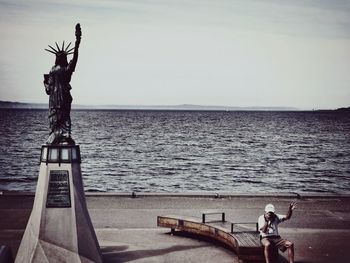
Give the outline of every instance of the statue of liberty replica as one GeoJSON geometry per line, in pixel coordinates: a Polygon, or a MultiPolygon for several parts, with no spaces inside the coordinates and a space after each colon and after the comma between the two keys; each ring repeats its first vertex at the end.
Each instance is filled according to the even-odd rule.
{"type": "Polygon", "coordinates": [[[36,263],[47,262],[54,263],[58,262],[71,263],[102,263],[102,256],[96,235],[88,211],[84,191],[81,169],[80,148],[71,137],[71,123],[70,114],[72,99],[70,81],[76,66],[78,57],[78,51],[81,39],[81,29],[78,23],[75,29],[76,42],[74,47],[70,48],[70,43],[65,48],[64,41],[61,47],[56,43],[56,48],[51,46],[46,50],[56,55],[55,63],[49,74],[44,74],[44,83],[46,92],[49,96],[49,114],[50,128],[48,141],[41,148],[40,166],[33,208],[16,257],[15,263],[36,263]],[[73,53],[73,58],[68,64],[67,57],[73,53]]]}
{"type": "Polygon", "coordinates": [[[71,42],[65,48],[64,40],[61,49],[56,41],[56,48],[49,45],[49,49],[44,49],[47,51],[56,55],[55,65],[52,68],[49,74],[44,74],[44,84],[46,92],[49,96],[49,112],[50,134],[46,144],[58,144],[62,143],[71,144],[75,144],[73,139],[71,137],[71,123],[70,114],[72,99],[70,92],[71,88],[70,83],[71,78],[76,66],[78,58],[78,51],[81,39],[81,31],[80,24],[77,24],[75,30],[76,41],[74,47],[70,48],[71,42]],[[73,53],[73,58],[68,64],[67,57],[67,56],[73,53]]]}

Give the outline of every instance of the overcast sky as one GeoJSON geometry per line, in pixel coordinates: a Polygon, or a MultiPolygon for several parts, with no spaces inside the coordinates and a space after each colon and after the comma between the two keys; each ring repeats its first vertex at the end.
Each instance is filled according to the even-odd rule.
{"type": "Polygon", "coordinates": [[[38,0],[0,0],[0,100],[28,102],[48,102],[42,82],[44,73],[48,73],[54,62],[54,55],[43,50],[50,43],[75,40],[74,32],[75,24],[80,21],[83,34],[77,68],[71,81],[73,102],[77,104],[166,105],[187,104],[241,106],[292,106],[300,108],[335,108],[350,105],[350,1],[331,0],[260,0],[104,0],[100,1],[79,0],[42,1],[38,0]]]}

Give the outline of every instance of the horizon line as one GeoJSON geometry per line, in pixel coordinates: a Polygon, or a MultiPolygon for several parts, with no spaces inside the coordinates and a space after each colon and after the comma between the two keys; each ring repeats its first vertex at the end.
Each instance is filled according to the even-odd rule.
{"type": "MultiPolygon", "coordinates": [[[[211,105],[191,104],[185,103],[183,104],[166,104],[160,105],[152,104],[154,105],[131,104],[72,104],[72,109],[136,109],[174,109],[174,110],[178,109],[182,110],[191,109],[199,109],[226,110],[245,109],[256,110],[273,110],[296,111],[303,111],[326,110],[334,110],[347,107],[326,108],[306,107],[282,106],[238,106],[216,105],[211,105]]],[[[30,109],[47,107],[48,103],[36,102],[5,101],[1,100],[0,101],[1,104],[17,105],[21,108],[26,108],[26,106],[30,109]]],[[[15,107],[2,107],[5,105],[0,105],[0,108],[17,108],[15,107]]]]}
{"type": "MultiPolygon", "coordinates": [[[[214,108],[251,108],[272,109],[276,108],[283,109],[287,109],[302,110],[307,108],[301,108],[293,106],[239,106],[219,105],[197,104],[186,103],[178,104],[76,104],[72,103],[72,108],[77,107],[82,107],[86,108],[90,107],[94,108],[103,107],[107,108],[116,107],[143,107],[147,108],[156,107],[196,107],[203,108],[201,107],[214,108]]],[[[29,105],[46,106],[50,103],[36,102],[28,102],[0,100],[0,103],[5,104],[9,104],[24,105],[22,106],[29,105]]],[[[314,109],[316,108],[308,107],[308,109],[314,109]]]]}

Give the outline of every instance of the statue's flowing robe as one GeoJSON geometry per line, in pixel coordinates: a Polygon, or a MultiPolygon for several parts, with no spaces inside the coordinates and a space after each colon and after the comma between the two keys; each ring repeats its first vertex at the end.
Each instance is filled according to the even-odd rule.
{"type": "Polygon", "coordinates": [[[57,144],[63,142],[72,142],[71,135],[71,123],[70,114],[72,99],[70,92],[71,89],[70,82],[73,71],[74,72],[77,60],[77,54],[75,54],[74,57],[67,66],[63,66],[57,65],[53,66],[49,74],[49,78],[47,83],[45,83],[45,88],[46,92],[49,96],[49,111],[50,133],[49,137],[47,141],[48,144],[57,144]]]}

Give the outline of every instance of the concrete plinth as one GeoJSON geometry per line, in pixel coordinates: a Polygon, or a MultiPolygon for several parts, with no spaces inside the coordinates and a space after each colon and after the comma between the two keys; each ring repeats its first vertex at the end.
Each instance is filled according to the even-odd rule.
{"type": "Polygon", "coordinates": [[[87,209],[82,180],[80,164],[80,153],[79,146],[62,145],[56,146],[46,145],[42,147],[40,169],[34,203],[32,211],[15,261],[16,263],[25,262],[102,262],[100,249],[92,223],[87,209]]]}

